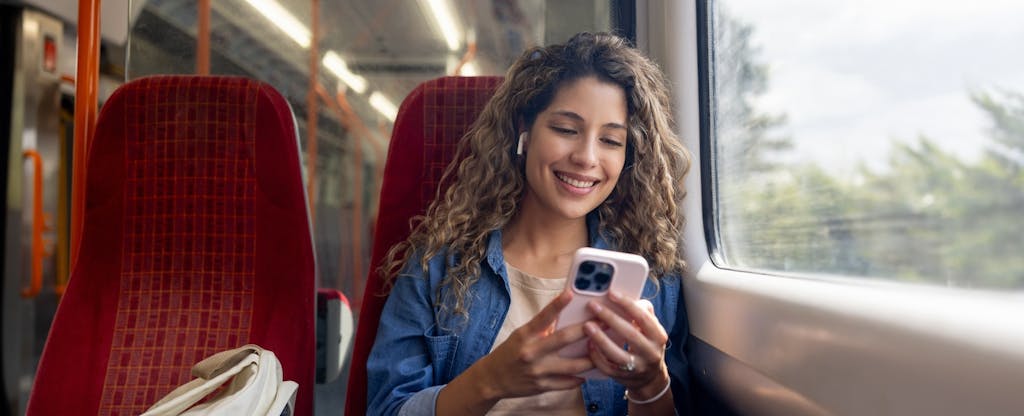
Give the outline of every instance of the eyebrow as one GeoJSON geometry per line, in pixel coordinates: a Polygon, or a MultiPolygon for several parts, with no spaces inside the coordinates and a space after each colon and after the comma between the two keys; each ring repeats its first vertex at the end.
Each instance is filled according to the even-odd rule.
{"type": "MultiPolygon", "coordinates": [[[[566,110],[557,110],[552,112],[553,115],[563,116],[579,121],[584,121],[584,118],[578,114],[574,112],[566,110]]],[[[625,125],[619,123],[611,122],[603,125],[602,127],[611,128],[617,129],[628,130],[625,125]]]]}

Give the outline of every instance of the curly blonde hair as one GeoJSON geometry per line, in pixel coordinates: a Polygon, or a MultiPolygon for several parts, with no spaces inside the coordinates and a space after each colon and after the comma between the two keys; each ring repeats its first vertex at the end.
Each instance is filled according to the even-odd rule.
{"type": "Polygon", "coordinates": [[[452,184],[431,203],[425,215],[413,219],[414,228],[409,238],[390,249],[380,270],[389,288],[407,262],[418,260],[426,271],[429,259],[443,252],[455,261],[448,263],[444,280],[435,298],[436,306],[464,317],[467,312],[466,295],[479,276],[490,232],[505,227],[518,211],[526,180],[522,158],[515,156],[517,133],[523,126],[528,130],[540,113],[547,108],[560,88],[586,76],[623,87],[627,99],[628,127],[626,165],[615,188],[607,200],[595,210],[602,230],[617,250],[639,254],[649,261],[652,279],[667,273],[681,273],[683,269],[681,232],[684,222],[681,205],[685,192],[683,178],[689,168],[691,157],[675,134],[666,81],[658,66],[618,36],[602,33],[580,33],[564,44],[533,48],[524,52],[508,70],[505,79],[459,144],[455,161],[446,170],[441,183],[452,184]]]}

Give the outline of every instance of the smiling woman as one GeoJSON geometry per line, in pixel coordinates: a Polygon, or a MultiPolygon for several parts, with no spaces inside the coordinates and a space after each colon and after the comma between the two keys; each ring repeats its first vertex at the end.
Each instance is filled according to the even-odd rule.
{"type": "Polygon", "coordinates": [[[609,197],[614,189],[625,164],[627,137],[625,125],[627,113],[625,96],[621,87],[594,77],[586,77],[564,86],[557,94],[547,109],[539,114],[524,139],[525,171],[529,186],[525,189],[520,208],[522,217],[578,218],[588,213],[609,197]]]}
{"type": "Polygon", "coordinates": [[[614,35],[582,33],[561,44],[526,51],[510,68],[504,80],[458,147],[463,158],[445,173],[454,182],[431,205],[408,239],[390,250],[383,273],[392,286],[367,365],[369,414],[529,414],[555,412],[563,414],[664,414],[689,409],[688,376],[682,349],[688,333],[684,307],[679,303],[682,180],[689,163],[688,154],[670,128],[668,97],[661,72],[651,61],[614,35]],[[646,257],[653,268],[643,292],[649,307],[610,293],[624,314],[591,305],[597,320],[551,331],[560,310],[567,305],[573,293],[561,291],[575,250],[587,246],[632,251],[646,257]],[[590,349],[586,357],[566,358],[557,354],[560,348],[586,338],[590,349]],[[612,341],[597,325],[608,327],[627,340],[628,348],[612,341]],[[585,381],[579,374],[596,368],[609,379],[585,381]]]}

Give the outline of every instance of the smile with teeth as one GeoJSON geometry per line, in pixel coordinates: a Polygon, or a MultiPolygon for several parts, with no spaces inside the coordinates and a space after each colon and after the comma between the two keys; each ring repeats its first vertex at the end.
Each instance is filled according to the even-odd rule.
{"type": "Polygon", "coordinates": [[[574,179],[567,176],[561,173],[556,173],[556,177],[560,180],[574,187],[579,188],[588,188],[594,186],[598,181],[583,181],[574,179]]]}

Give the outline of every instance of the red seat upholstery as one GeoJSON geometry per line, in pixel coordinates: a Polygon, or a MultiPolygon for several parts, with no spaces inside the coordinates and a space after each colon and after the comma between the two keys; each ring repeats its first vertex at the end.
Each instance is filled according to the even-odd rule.
{"type": "Polygon", "coordinates": [[[137,80],[120,87],[102,107],[88,161],[84,223],[80,252],[67,291],[59,306],[41,361],[28,407],[28,415],[137,415],[181,383],[189,381],[191,365],[214,353],[253,342],[273,351],[283,364],[284,378],[300,383],[295,414],[311,416],[315,370],[315,260],[293,115],[285,99],[268,85],[243,78],[225,77],[160,76],[137,80]]]}
{"type": "Polygon", "coordinates": [[[376,335],[380,314],[386,297],[379,296],[384,282],[377,273],[383,258],[391,246],[405,239],[410,234],[409,221],[413,216],[423,214],[429,204],[435,197],[442,174],[454,156],[457,143],[478,115],[501,81],[502,77],[444,77],[423,83],[411,92],[401,105],[393,131],[386,162],[375,231],[371,262],[357,327],[346,397],[346,414],[350,416],[365,414],[367,395],[367,378],[365,364],[376,335]]]}

